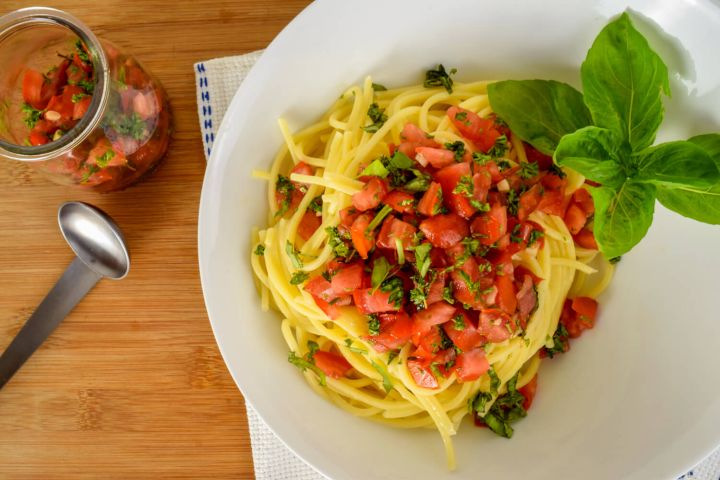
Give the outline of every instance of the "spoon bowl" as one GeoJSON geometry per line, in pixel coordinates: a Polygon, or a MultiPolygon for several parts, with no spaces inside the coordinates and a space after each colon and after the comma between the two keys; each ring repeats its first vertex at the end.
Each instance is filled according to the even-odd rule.
{"type": "Polygon", "coordinates": [[[124,278],[129,273],[130,259],[123,234],[115,222],[106,214],[93,206],[80,202],[66,202],[58,209],[58,221],[60,229],[65,239],[80,260],[89,268],[102,276],[117,280],[124,278]]]}

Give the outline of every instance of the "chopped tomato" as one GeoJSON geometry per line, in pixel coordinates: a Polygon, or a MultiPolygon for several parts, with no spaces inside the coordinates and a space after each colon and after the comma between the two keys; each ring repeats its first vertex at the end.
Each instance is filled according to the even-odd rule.
{"type": "Polygon", "coordinates": [[[50,142],[48,135],[41,131],[33,129],[29,136],[29,141],[32,146],[37,146],[46,144],[50,142]]]}
{"type": "MultiPolygon", "coordinates": [[[[401,142],[397,147],[397,151],[403,154],[412,159],[416,159],[416,149],[422,146],[422,144],[411,142],[401,142]]],[[[426,164],[424,165],[421,163],[422,166],[427,166],[426,164]]]]}
{"type": "Polygon", "coordinates": [[[359,311],[364,314],[380,313],[397,311],[401,309],[401,305],[390,301],[391,292],[384,292],[378,289],[373,292],[374,289],[369,288],[355,290],[352,294],[354,302],[359,311]]]}
{"type": "Polygon", "coordinates": [[[428,367],[419,361],[409,359],[407,362],[408,369],[415,383],[420,387],[430,389],[437,389],[439,385],[437,380],[428,367]]]}
{"type": "Polygon", "coordinates": [[[308,240],[315,232],[320,226],[322,222],[321,218],[313,212],[308,210],[304,214],[301,220],[297,231],[299,236],[304,240],[308,240]]]}
{"type": "Polygon", "coordinates": [[[431,360],[439,350],[442,343],[442,337],[438,325],[432,326],[427,330],[423,330],[416,328],[417,324],[413,321],[413,333],[412,338],[413,344],[417,346],[417,349],[413,352],[413,356],[422,358],[426,360],[431,360]]]}
{"type": "Polygon", "coordinates": [[[452,151],[440,148],[422,147],[418,147],[416,150],[416,160],[423,165],[429,164],[436,168],[441,168],[454,163],[455,161],[455,155],[452,151]]]}
{"type": "Polygon", "coordinates": [[[383,352],[400,348],[412,338],[413,329],[413,323],[410,317],[402,310],[396,313],[382,313],[379,316],[381,326],[379,335],[369,336],[365,338],[372,343],[375,350],[379,352],[383,352]]]}
{"type": "Polygon", "coordinates": [[[582,248],[597,250],[598,246],[594,236],[593,232],[587,228],[583,228],[577,234],[573,236],[574,241],[582,248]]]}
{"type": "Polygon", "coordinates": [[[483,171],[484,172],[475,173],[473,176],[473,198],[478,201],[482,203],[486,202],[488,195],[489,190],[492,185],[492,180],[491,176],[489,172],[483,171]]]}
{"type": "Polygon", "coordinates": [[[383,203],[388,205],[396,211],[400,213],[412,213],[415,209],[415,199],[411,194],[398,190],[393,190],[384,198],[383,203]]]}
{"type": "Polygon", "coordinates": [[[497,302],[497,306],[506,313],[510,315],[514,314],[518,306],[518,300],[516,296],[517,295],[514,283],[511,275],[505,274],[496,278],[495,286],[497,287],[498,291],[497,302]]]}
{"type": "Polygon", "coordinates": [[[469,163],[457,163],[441,169],[435,175],[436,180],[441,184],[443,196],[451,210],[464,218],[469,219],[477,211],[471,204],[468,195],[474,184],[469,163]]]}
{"type": "Polygon", "coordinates": [[[45,109],[52,93],[46,99],[42,94],[42,89],[44,82],[44,76],[39,72],[32,69],[27,69],[24,74],[22,85],[22,92],[24,101],[34,108],[40,110],[45,109]]]}
{"type": "Polygon", "coordinates": [[[308,292],[317,299],[320,299],[326,302],[333,302],[342,295],[342,292],[338,293],[333,287],[330,281],[326,280],[323,276],[319,275],[305,283],[303,289],[308,292]]]}
{"type": "Polygon", "coordinates": [[[409,249],[412,245],[414,236],[417,230],[414,226],[390,215],[384,222],[378,235],[376,245],[381,248],[397,249],[396,240],[400,239],[403,249],[409,249]]]}
{"type": "Polygon", "coordinates": [[[354,246],[361,258],[366,259],[370,250],[374,247],[374,238],[371,232],[368,231],[369,224],[373,220],[369,214],[361,214],[356,218],[351,227],[350,230],[352,242],[354,246]]]}
{"type": "Polygon", "coordinates": [[[460,308],[457,312],[453,317],[452,321],[446,322],[443,326],[444,331],[452,341],[454,345],[458,347],[461,351],[468,351],[483,344],[483,337],[474,325],[468,314],[460,308]]]}
{"type": "Polygon", "coordinates": [[[492,148],[496,141],[501,135],[492,120],[479,117],[476,113],[470,111],[456,106],[453,106],[448,109],[447,114],[453,124],[464,137],[470,140],[485,154],[492,148]]]}
{"type": "Polygon", "coordinates": [[[441,272],[437,274],[435,279],[430,285],[426,299],[427,306],[443,300],[443,296],[445,284],[445,274],[441,272]]]}
{"type": "Polygon", "coordinates": [[[475,380],[477,379],[488,371],[490,367],[489,361],[488,361],[482,348],[474,348],[459,354],[456,358],[456,362],[454,368],[460,382],[465,382],[475,380]]]}
{"type": "Polygon", "coordinates": [[[401,133],[401,137],[409,142],[416,143],[420,147],[426,147],[439,148],[440,144],[433,140],[431,136],[425,132],[416,125],[412,123],[407,123],[404,127],[401,133]]]}
{"type": "Polygon", "coordinates": [[[474,309],[480,309],[487,306],[488,302],[493,303],[494,299],[488,298],[485,292],[493,287],[493,280],[489,275],[489,267],[486,260],[480,259],[483,263],[483,271],[485,274],[481,277],[480,268],[478,262],[475,258],[470,257],[461,265],[459,269],[455,269],[451,272],[451,276],[453,288],[453,295],[456,300],[462,304],[467,305],[474,309]]]}
{"type": "Polygon", "coordinates": [[[481,312],[478,329],[482,335],[486,337],[489,342],[494,343],[502,342],[511,337],[511,327],[512,329],[510,318],[506,313],[498,309],[486,309],[481,312]]]}
{"type": "Polygon", "coordinates": [[[572,203],[568,208],[565,214],[564,221],[570,233],[574,235],[580,232],[585,225],[587,220],[585,213],[579,205],[572,203]]]}
{"type": "Polygon", "coordinates": [[[352,198],[353,206],[359,211],[364,211],[376,208],[382,201],[388,192],[388,187],[385,181],[378,177],[371,177],[364,186],[361,191],[354,194],[352,198]]]}
{"type": "Polygon", "coordinates": [[[433,325],[440,325],[450,320],[454,315],[456,311],[455,307],[443,301],[441,301],[428,306],[426,309],[418,311],[413,317],[415,332],[425,332],[430,329],[433,325]]]}
{"type": "Polygon", "coordinates": [[[353,291],[362,287],[364,271],[362,263],[356,263],[339,270],[333,275],[330,282],[333,290],[336,295],[340,296],[352,293],[353,291]]]}
{"type": "Polygon", "coordinates": [[[126,164],[127,162],[125,155],[115,149],[109,141],[105,137],[97,141],[95,146],[88,154],[86,164],[91,165],[97,165],[103,167],[121,166],[126,164]]]}
{"type": "Polygon", "coordinates": [[[542,197],[537,207],[537,209],[551,215],[555,215],[563,218],[570,198],[565,196],[565,189],[566,179],[563,179],[556,175],[552,174],[546,174],[541,178],[541,183],[544,189],[542,197]]]}
{"type": "Polygon", "coordinates": [[[542,198],[541,188],[540,185],[536,184],[520,196],[518,203],[518,217],[520,221],[525,221],[529,216],[538,206],[542,198]]]}
{"type": "Polygon", "coordinates": [[[529,162],[533,162],[538,164],[540,170],[549,170],[553,165],[553,160],[551,156],[542,153],[536,149],[531,145],[527,143],[523,142],[524,147],[526,156],[529,162]]]}
{"type": "Polygon", "coordinates": [[[92,97],[88,96],[85,96],[76,103],[75,102],[72,117],[73,120],[78,120],[82,118],[88,110],[92,100],[92,97]]]}
{"type": "Polygon", "coordinates": [[[419,227],[432,245],[441,248],[448,248],[453,246],[458,243],[469,234],[469,229],[466,221],[458,215],[451,213],[452,214],[437,215],[421,222],[419,227]]]}
{"type": "Polygon", "coordinates": [[[428,216],[432,216],[440,212],[442,208],[442,199],[441,185],[436,182],[432,182],[418,204],[417,211],[422,214],[428,216]]]}
{"type": "Polygon", "coordinates": [[[536,393],[537,387],[537,373],[527,384],[517,390],[526,398],[523,404],[523,408],[527,411],[531,406],[533,402],[536,393]]]}
{"type": "Polygon", "coordinates": [[[479,238],[480,243],[487,246],[492,245],[502,237],[507,232],[507,207],[497,203],[491,207],[490,211],[481,214],[473,220],[471,227],[472,233],[479,238]]]}
{"type": "Polygon", "coordinates": [[[340,210],[339,214],[340,220],[340,224],[350,228],[354,222],[360,214],[354,207],[350,206],[340,210]]]}
{"type": "Polygon", "coordinates": [[[351,365],[342,355],[325,351],[318,350],[313,356],[316,366],[328,376],[337,379],[346,376],[353,368],[351,365]]]}
{"type": "Polygon", "coordinates": [[[572,300],[572,308],[580,317],[584,317],[594,324],[597,312],[598,305],[597,301],[589,297],[577,297],[572,300]]]}
{"type": "Polygon", "coordinates": [[[595,210],[594,202],[589,192],[584,188],[580,188],[573,192],[572,201],[578,205],[583,211],[587,217],[591,216],[595,210]]]}

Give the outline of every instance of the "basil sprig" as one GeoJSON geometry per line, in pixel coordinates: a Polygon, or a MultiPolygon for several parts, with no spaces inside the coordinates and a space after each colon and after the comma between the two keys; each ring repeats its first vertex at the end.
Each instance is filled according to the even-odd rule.
{"type": "Polygon", "coordinates": [[[634,27],[627,13],[623,13],[618,19],[608,24],[596,38],[580,69],[584,95],[565,83],[544,80],[504,81],[489,85],[488,92],[492,107],[517,135],[540,151],[553,156],[556,164],[575,170],[601,186],[590,189],[595,204],[594,233],[601,251],[610,259],[628,253],[645,235],[652,222],[656,198],[666,207],[688,217],[707,223],[720,224],[720,134],[701,135],[685,141],[674,141],[652,146],[663,117],[663,97],[670,94],[668,71],[666,65],[634,27]]]}

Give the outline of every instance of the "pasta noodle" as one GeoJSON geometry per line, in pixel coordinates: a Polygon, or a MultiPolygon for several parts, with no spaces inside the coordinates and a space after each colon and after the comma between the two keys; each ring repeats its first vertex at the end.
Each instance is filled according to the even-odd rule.
{"type": "MultiPolygon", "coordinates": [[[[576,246],[562,218],[538,211],[533,212],[529,218],[544,230],[543,247],[525,250],[513,256],[513,264],[524,267],[541,280],[537,286],[537,308],[527,322],[526,328],[503,342],[485,344],[485,354],[500,383],[493,388],[491,375],[485,374],[472,381],[460,382],[454,373],[438,380],[438,389],[419,387],[407,367],[411,352],[408,344],[395,354],[377,351],[367,337],[367,319],[352,306],[339,307],[341,314],[332,322],[301,284],[292,285],[294,271],[317,275],[334,256],[327,229],[338,225],[340,211],[351,204],[352,196],[363,188],[364,183],[356,179],[360,171],[373,159],[390,153],[388,144],[400,144],[402,127],[409,121],[428,132],[440,143],[464,141],[445,114],[449,106],[456,105],[485,116],[491,113],[486,89],[489,82],[456,83],[452,94],[441,88],[410,87],[375,92],[371,79],[367,78],[362,85],[349,88],[316,123],[293,135],[287,121],[279,120],[279,126],[286,143],[279,152],[268,172],[253,172],[256,177],[269,180],[269,227],[253,231],[253,245],[265,248],[262,255],[251,254],[251,264],[256,276],[263,309],[274,308],[283,318],[280,329],[289,349],[299,357],[308,354],[308,340],[316,342],[320,348],[341,354],[354,369],[349,377],[327,378],[325,387],[320,377],[308,368],[303,376],[316,392],[352,414],[400,428],[437,428],[444,444],[450,469],[456,464],[452,438],[469,412],[468,403],[480,392],[496,391],[484,407],[487,412],[500,394],[508,391],[508,382],[515,378],[515,388],[523,387],[535,377],[540,364],[540,353],[543,347],[551,347],[567,295],[596,297],[607,285],[612,275],[612,266],[595,250],[576,246]],[[290,216],[278,216],[276,181],[280,173],[308,186],[308,191],[290,216]],[[313,199],[320,196],[322,200],[320,225],[305,242],[298,236],[298,228],[313,199]],[[368,123],[367,113],[374,103],[388,118],[375,130],[363,129],[368,123]],[[301,161],[318,168],[311,174],[287,172],[301,161]],[[294,245],[304,261],[301,267],[294,265],[285,245],[294,245]]],[[[522,142],[513,135],[504,158],[511,166],[529,161],[522,142]]],[[[583,186],[584,179],[574,172],[568,172],[567,194],[583,186]]]]}

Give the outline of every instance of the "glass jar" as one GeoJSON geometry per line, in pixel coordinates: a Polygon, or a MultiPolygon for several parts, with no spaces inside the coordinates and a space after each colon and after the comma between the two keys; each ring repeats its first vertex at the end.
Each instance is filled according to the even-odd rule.
{"type": "Polygon", "coordinates": [[[123,189],[140,180],[156,168],[167,151],[172,129],[168,98],[162,86],[130,55],[123,53],[111,43],[97,38],[82,22],[65,12],[48,8],[26,8],[0,17],[0,156],[29,163],[55,182],[103,192],[123,189]]]}

